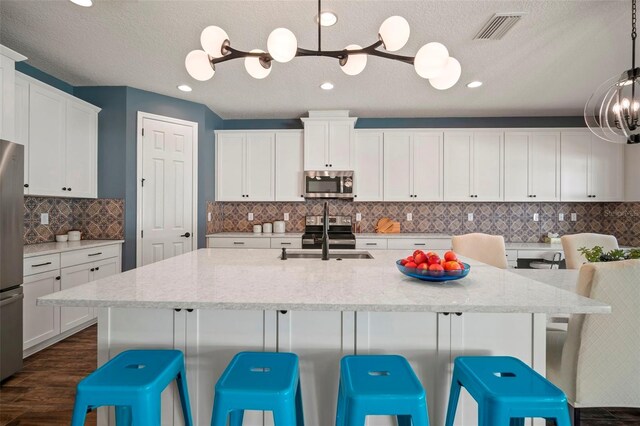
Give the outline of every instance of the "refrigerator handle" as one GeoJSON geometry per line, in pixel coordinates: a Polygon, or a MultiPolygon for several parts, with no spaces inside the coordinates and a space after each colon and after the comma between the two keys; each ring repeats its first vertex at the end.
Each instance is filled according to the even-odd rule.
{"type": "Polygon", "coordinates": [[[24,298],[24,294],[22,292],[4,300],[0,301],[0,307],[6,306],[7,305],[18,301],[19,300],[24,298]]]}

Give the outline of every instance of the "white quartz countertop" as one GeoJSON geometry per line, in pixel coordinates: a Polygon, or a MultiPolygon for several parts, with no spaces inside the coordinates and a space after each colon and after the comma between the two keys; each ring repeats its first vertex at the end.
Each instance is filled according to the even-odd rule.
{"type": "Polygon", "coordinates": [[[445,283],[427,283],[404,276],[396,269],[395,260],[407,255],[406,250],[380,250],[372,252],[374,259],[343,260],[291,259],[284,261],[279,259],[280,250],[248,249],[239,257],[237,249],[202,249],[39,298],[38,305],[106,307],[173,308],[254,310],[375,311],[398,312],[586,313],[610,313],[610,306],[518,275],[470,260],[471,274],[462,280],[445,283]]]}
{"type": "Polygon", "coordinates": [[[559,251],[563,251],[563,248],[561,244],[537,243],[520,243],[506,242],[505,245],[507,250],[538,250],[559,251]]]}
{"type": "Polygon", "coordinates": [[[302,238],[303,233],[286,232],[284,233],[264,233],[242,232],[221,232],[219,233],[207,234],[206,237],[214,237],[237,238],[302,238]]]}
{"type": "Polygon", "coordinates": [[[579,273],[579,270],[575,269],[514,269],[513,272],[521,276],[562,289],[567,291],[576,292],[579,273]]]}
{"type": "Polygon", "coordinates": [[[361,238],[363,239],[378,238],[409,239],[419,238],[438,239],[451,239],[450,235],[443,234],[425,233],[356,233],[356,239],[361,238]]]}
{"type": "Polygon", "coordinates": [[[117,244],[122,244],[124,240],[80,240],[82,241],[64,242],[51,242],[35,244],[25,245],[23,250],[24,258],[27,258],[35,256],[51,254],[89,248],[117,244]]]}

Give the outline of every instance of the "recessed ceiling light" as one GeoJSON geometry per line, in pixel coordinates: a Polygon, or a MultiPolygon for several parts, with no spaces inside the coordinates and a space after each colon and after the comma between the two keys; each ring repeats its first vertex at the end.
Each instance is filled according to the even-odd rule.
{"type": "Polygon", "coordinates": [[[178,89],[184,92],[191,92],[192,90],[193,89],[189,86],[185,84],[182,84],[177,86],[178,89]]]}
{"type": "Polygon", "coordinates": [[[477,88],[483,85],[483,82],[479,81],[473,81],[467,84],[468,89],[469,88],[477,88]]]}
{"type": "Polygon", "coordinates": [[[93,1],[91,0],[70,0],[71,2],[80,6],[87,7],[89,7],[93,5],[93,1]]]}
{"type": "Polygon", "coordinates": [[[333,83],[329,82],[325,82],[320,85],[320,87],[321,89],[326,90],[332,90],[334,87],[333,83]]]}
{"type": "MultiPolygon", "coordinates": [[[[338,19],[336,15],[332,12],[324,11],[326,12],[321,12],[320,17],[320,22],[321,26],[325,27],[329,27],[335,25],[338,19]]],[[[317,21],[317,16],[316,18],[316,23],[317,21]]]]}

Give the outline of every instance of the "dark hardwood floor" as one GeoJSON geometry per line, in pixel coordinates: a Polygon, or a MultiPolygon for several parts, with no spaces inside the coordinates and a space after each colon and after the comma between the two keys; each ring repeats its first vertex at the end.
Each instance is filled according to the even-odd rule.
{"type": "MultiPolygon", "coordinates": [[[[0,425],[16,426],[69,425],[73,406],[76,384],[96,368],[97,339],[96,326],[93,326],[26,359],[23,370],[5,381],[0,387],[0,425]]],[[[610,409],[584,409],[581,413],[581,426],[640,426],[640,409],[610,409]]],[[[96,425],[95,413],[90,413],[87,417],[86,425],[96,425]]]]}

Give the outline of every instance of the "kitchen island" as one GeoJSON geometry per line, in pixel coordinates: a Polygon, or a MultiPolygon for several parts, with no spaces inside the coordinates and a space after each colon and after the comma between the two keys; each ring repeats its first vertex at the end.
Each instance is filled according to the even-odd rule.
{"type": "MultiPolygon", "coordinates": [[[[611,309],[602,303],[470,260],[472,271],[465,279],[444,284],[420,282],[401,275],[394,265],[396,259],[406,256],[406,251],[375,250],[373,259],[351,259],[323,261],[316,259],[280,259],[280,250],[202,249],[38,299],[41,305],[98,307],[98,360],[102,364],[124,349],[146,347],[183,349],[186,356],[188,379],[196,425],[209,424],[215,382],[233,355],[242,350],[290,351],[299,354],[306,424],[310,426],[332,425],[335,412],[339,359],[345,354],[400,353],[409,359],[427,391],[432,425],[443,424],[453,357],[464,354],[506,354],[516,356],[543,374],[545,369],[545,326],[547,314],[576,313],[607,314],[611,309]]],[[[180,424],[180,415],[170,388],[163,403],[163,424],[180,424]]],[[[467,425],[476,423],[475,403],[465,395],[456,424],[467,425]]],[[[245,425],[272,424],[271,416],[254,413],[245,417],[245,425]]],[[[391,424],[387,418],[374,418],[368,424],[391,424]]]]}

